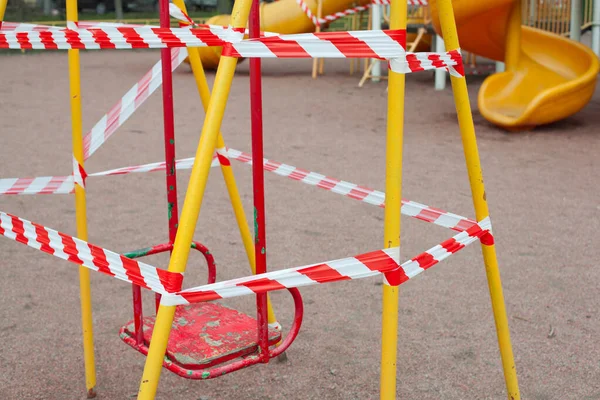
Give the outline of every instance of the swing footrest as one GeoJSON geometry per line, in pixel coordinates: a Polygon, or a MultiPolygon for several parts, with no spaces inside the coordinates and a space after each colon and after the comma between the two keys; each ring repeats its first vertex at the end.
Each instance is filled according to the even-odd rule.
{"type": "MultiPolygon", "coordinates": [[[[238,311],[217,303],[210,303],[199,303],[176,307],[175,317],[172,325],[165,356],[164,367],[181,376],[189,377],[202,376],[198,371],[207,369],[241,357],[258,353],[257,323],[256,319],[238,311]]],[[[140,344],[137,339],[133,320],[120,329],[120,337],[126,343],[146,355],[154,327],[155,316],[143,318],[143,339],[140,344]]],[[[269,328],[269,345],[276,345],[281,339],[281,329],[269,328]]]]}

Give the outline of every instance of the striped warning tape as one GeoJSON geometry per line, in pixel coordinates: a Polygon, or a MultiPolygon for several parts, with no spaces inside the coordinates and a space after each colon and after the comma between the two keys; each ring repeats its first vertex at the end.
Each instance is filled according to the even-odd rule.
{"type": "Polygon", "coordinates": [[[180,305],[226,298],[290,288],[347,280],[354,280],[384,274],[389,285],[398,286],[459,251],[479,239],[485,244],[489,245],[493,244],[490,221],[487,217],[467,230],[462,232],[402,264],[399,264],[399,247],[375,251],[351,257],[315,264],[270,272],[182,290],[183,274],[162,270],[57,231],[4,212],[0,212],[0,235],[57,257],[116,278],[123,281],[135,284],[163,295],[161,302],[165,305],[180,305]]]}
{"type": "Polygon", "coordinates": [[[275,271],[257,275],[234,279],[187,289],[174,293],[170,293],[162,297],[161,304],[171,306],[202,302],[285,289],[346,280],[354,280],[384,274],[390,285],[397,286],[416,276],[464,248],[468,245],[480,239],[488,244],[492,244],[491,225],[489,218],[485,218],[474,226],[431,248],[419,255],[399,265],[399,247],[380,250],[356,256],[321,263],[275,271]]]}
{"type": "MultiPolygon", "coordinates": [[[[318,187],[362,202],[380,207],[385,207],[385,196],[383,192],[313,172],[265,158],[263,164],[265,170],[309,185],[318,187]]],[[[0,179],[0,195],[55,194],[67,194],[73,192],[74,184],[73,176],[57,176],[55,177],[22,178],[0,179]]],[[[476,224],[474,220],[452,213],[416,202],[402,199],[401,214],[457,231],[464,231],[476,224]]],[[[156,162],[147,164],[125,167],[87,174],[86,177],[94,177],[158,171],[164,171],[166,162],[156,162]]],[[[211,167],[215,167],[222,163],[230,166],[229,159],[233,159],[248,165],[252,165],[252,156],[248,153],[233,149],[218,148],[216,152],[218,156],[213,158],[211,167]]],[[[194,158],[176,160],[176,170],[192,169],[194,158]]]]}
{"type": "Polygon", "coordinates": [[[180,290],[184,275],[177,273],[172,273],[126,257],[57,231],[4,212],[0,211],[0,234],[8,238],[57,257],[83,266],[92,270],[97,271],[127,282],[133,283],[147,289],[163,294],[180,290]]]}
{"type": "MultiPolygon", "coordinates": [[[[164,171],[166,166],[165,161],[119,168],[88,174],[74,160],[74,175],[68,176],[53,176],[30,178],[8,178],[0,179],[0,195],[25,195],[48,194],[69,194],[73,192],[75,181],[84,187],[86,177],[95,177],[159,171],[164,171]],[[77,175],[77,179],[73,178],[77,175]]],[[[192,169],[194,158],[184,158],[176,161],[175,165],[177,170],[192,169]]],[[[214,157],[211,167],[219,166],[219,161],[214,157]]]]}
{"type": "MultiPolygon", "coordinates": [[[[390,59],[389,67],[392,71],[400,73],[407,73],[435,69],[444,69],[450,73],[450,75],[459,77],[464,76],[464,72],[460,50],[456,50],[444,53],[420,52],[422,53],[406,53],[404,58],[397,57],[390,59]]],[[[269,57],[314,57],[317,55],[312,55],[305,45],[300,48],[288,48],[286,53],[280,49],[276,51],[271,51],[270,44],[266,44],[262,49],[257,46],[253,55],[246,53],[242,56],[269,57]]],[[[197,24],[182,10],[172,3],[170,5],[170,12],[171,16],[179,20],[181,25],[185,25],[202,26],[197,24]]],[[[355,12],[364,10],[365,6],[360,6],[326,17],[320,22],[328,21],[332,21],[338,18],[355,12]]],[[[306,4],[303,0],[297,0],[303,9],[308,13],[309,18],[315,18],[306,4]]],[[[225,50],[223,54],[240,57],[241,56],[230,48],[225,50]]],[[[261,32],[262,37],[277,37],[277,33],[261,32]]],[[[316,24],[319,22],[315,19],[312,21],[316,24]]]]}
{"type": "MultiPolygon", "coordinates": [[[[385,193],[345,181],[337,179],[265,158],[263,161],[264,169],[280,176],[286,177],[309,185],[314,186],[357,200],[380,207],[385,207],[385,193]]],[[[452,213],[416,202],[403,199],[401,209],[402,214],[457,231],[465,231],[478,223],[474,220],[452,213]]],[[[221,148],[216,151],[221,156],[218,160],[222,161],[224,156],[241,162],[248,165],[252,165],[252,155],[238,150],[221,148]]]]}
{"type": "MultiPolygon", "coordinates": [[[[138,82],[131,87],[125,94],[94,126],[84,137],[83,141],[84,147],[84,159],[88,159],[101,146],[107,141],[110,137],[149,97],[162,83],[162,68],[161,63],[159,60],[138,82]]],[[[172,49],[172,72],[184,61],[187,56],[187,49],[172,49]]]]}
{"type": "Polygon", "coordinates": [[[223,55],[237,57],[282,58],[371,58],[390,60],[389,67],[393,72],[406,73],[434,69],[443,69],[456,76],[465,76],[462,67],[462,58],[459,50],[443,53],[406,53],[404,46],[406,42],[406,30],[326,32],[271,36],[242,40],[243,33],[233,29],[213,26],[209,29],[191,28],[157,28],[144,26],[129,28],[115,27],[80,29],[70,29],[47,31],[26,31],[22,32],[0,31],[0,48],[37,49],[63,49],[74,48],[97,49],[114,49],[223,46],[223,55]]]}

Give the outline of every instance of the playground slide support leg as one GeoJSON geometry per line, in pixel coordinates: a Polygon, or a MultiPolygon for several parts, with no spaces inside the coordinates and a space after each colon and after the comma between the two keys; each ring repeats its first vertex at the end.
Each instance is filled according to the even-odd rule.
{"type": "MultiPolygon", "coordinates": [[[[96,382],[93,328],[91,290],[90,269],[80,266],[79,271],[81,312],[85,371],[87,397],[92,398],[96,396],[95,390],[96,382]]],[[[79,50],[69,49],[68,54],[68,65],[70,88],[70,97],[73,155],[78,163],[83,167],[84,161],[82,126],[81,92],[80,77],[80,63],[79,50]]],[[[87,221],[85,188],[76,183],[75,188],[75,202],[77,235],[79,239],[87,241],[87,221]]],[[[67,21],[74,22],[78,21],[77,0],[67,0],[66,7],[67,21]]]]}
{"type": "MultiPolygon", "coordinates": [[[[220,59],[214,82],[214,89],[207,111],[182,209],[181,218],[168,268],[172,272],[185,272],[187,261],[208,178],[220,128],[224,115],[226,105],[237,63],[237,58],[224,56],[220,59]]],[[[142,378],[140,384],[138,395],[138,400],[151,400],[155,398],[165,353],[176,306],[161,306],[159,308],[142,378]]],[[[236,28],[245,27],[250,10],[251,0],[239,0],[234,3],[232,26],[236,28]]]]}
{"type": "MultiPolygon", "coordinates": [[[[434,73],[435,79],[435,90],[444,90],[446,86],[447,74],[445,70],[440,69],[436,69],[434,73]]],[[[435,52],[441,53],[445,51],[444,42],[442,38],[438,35],[436,35],[435,42],[435,52]]]]}
{"type": "Polygon", "coordinates": [[[516,70],[518,63],[521,50],[521,12],[522,14],[520,1],[516,1],[512,5],[509,18],[505,53],[505,69],[508,71],[512,71],[516,70]]]}
{"type": "MultiPolygon", "coordinates": [[[[389,71],[387,121],[386,158],[386,206],[384,210],[384,248],[400,246],[400,239],[402,169],[405,87],[405,75],[389,71]]],[[[389,279],[384,279],[383,292],[382,333],[381,354],[380,399],[385,400],[392,400],[396,398],[397,352],[398,330],[398,309],[399,291],[398,286],[389,285],[389,279]]],[[[390,29],[406,29],[407,19],[407,2],[403,0],[392,0],[390,22],[390,29]]]]}
{"type": "Polygon", "coordinates": [[[592,29],[592,49],[597,56],[600,57],[600,0],[593,0],[592,29]]]}
{"type": "MultiPolygon", "coordinates": [[[[451,77],[451,81],[461,135],[472,195],[477,220],[480,221],[489,215],[483,178],[466,82],[465,77],[451,77]]],[[[497,259],[494,245],[481,244],[495,322],[507,391],[507,397],[511,400],[520,400],[520,395],[515,363],[510,338],[510,334],[497,259]]],[[[451,0],[438,0],[440,22],[446,47],[450,51],[458,49],[459,43],[451,0]]]]}
{"type": "MultiPolygon", "coordinates": [[[[242,201],[237,186],[234,174],[230,164],[221,163],[221,169],[239,230],[252,273],[256,273],[256,264],[255,260],[253,239],[248,224],[242,201]]],[[[193,47],[187,48],[191,67],[195,80],[198,92],[205,112],[208,108],[211,96],[204,69],[202,65],[198,48],[193,47]]],[[[269,297],[267,296],[268,323],[274,325],[278,325],[269,297]]],[[[217,148],[225,148],[226,145],[220,131],[217,140],[217,148]]],[[[174,4],[187,13],[187,9],[183,0],[173,0],[174,4]]]]}
{"type": "Polygon", "coordinates": [[[571,0],[571,11],[570,28],[570,32],[569,39],[579,42],[581,39],[582,12],[582,0],[571,0]]]}

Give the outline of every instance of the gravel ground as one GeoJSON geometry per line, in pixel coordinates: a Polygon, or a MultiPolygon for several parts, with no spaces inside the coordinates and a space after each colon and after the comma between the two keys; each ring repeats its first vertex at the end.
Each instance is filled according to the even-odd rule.
{"type": "MultiPolygon", "coordinates": [[[[599,158],[600,90],[584,110],[567,120],[526,133],[506,133],[490,125],[477,113],[475,98],[483,77],[468,78],[520,384],[524,399],[600,399],[600,279],[597,231],[600,221],[599,158]]],[[[381,281],[374,278],[302,289],[306,313],[300,336],[289,350],[287,363],[271,362],[206,382],[188,381],[164,370],[157,399],[378,399],[381,281]]],[[[505,391],[480,248],[472,246],[401,287],[398,368],[398,397],[404,399],[503,399],[505,391]]],[[[280,161],[378,189],[384,189],[386,84],[357,85],[360,76],[349,76],[347,61],[326,62],[326,77],[310,79],[311,61],[264,61],[265,155],[280,161]]],[[[84,385],[77,270],[73,265],[5,239],[0,241],[0,399],[84,399],[84,385]]],[[[0,106],[3,135],[0,169],[2,177],[68,175],[71,163],[67,56],[62,53],[2,56],[0,106]]],[[[267,173],[268,268],[275,269],[334,259],[383,247],[383,210],[267,173]]],[[[451,90],[434,92],[431,72],[408,75],[403,197],[472,217],[473,213],[451,90]]],[[[167,240],[167,215],[163,173],[88,179],[89,241],[120,252],[163,242],[167,240]]],[[[120,341],[117,330],[132,318],[130,285],[92,273],[98,390],[100,400],[135,398],[145,358],[120,341]]],[[[86,130],[157,60],[158,52],[106,52],[82,53],[83,121],[86,130]]],[[[162,160],[161,95],[157,93],[88,161],[88,172],[162,160]]],[[[220,281],[249,273],[220,172],[213,170],[195,236],[215,253],[220,281]]],[[[174,75],[178,158],[193,156],[204,117],[188,65],[183,65],[174,75]]],[[[71,234],[75,232],[73,197],[67,196],[9,196],[0,198],[0,209],[71,234]]],[[[222,130],[229,147],[250,151],[248,62],[239,65],[222,130]]],[[[404,260],[453,235],[448,230],[403,217],[401,234],[404,260]]],[[[251,208],[251,170],[245,165],[233,164],[248,215],[251,208]]],[[[284,292],[272,294],[277,315],[286,328],[292,317],[291,300],[284,292]]],[[[201,284],[207,277],[201,259],[193,255],[185,286],[201,284]]],[[[252,314],[254,298],[244,297],[226,303],[252,314]]],[[[179,172],[179,193],[183,196],[190,174],[179,172]]],[[[167,257],[153,255],[145,261],[166,268],[167,257]]],[[[151,295],[145,294],[146,310],[150,310],[151,295]]]]}

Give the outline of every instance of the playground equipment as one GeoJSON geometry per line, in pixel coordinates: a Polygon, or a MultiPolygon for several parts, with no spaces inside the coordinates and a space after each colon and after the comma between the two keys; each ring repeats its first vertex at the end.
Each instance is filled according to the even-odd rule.
{"type": "MultiPolygon", "coordinates": [[[[489,76],[481,86],[478,98],[479,110],[486,119],[499,126],[511,130],[527,130],[536,126],[558,121],[576,113],[588,103],[594,92],[600,65],[597,57],[588,47],[558,35],[522,25],[521,2],[513,0],[495,0],[485,1],[465,0],[455,3],[455,14],[459,37],[463,49],[494,60],[505,62],[507,71],[489,76]]],[[[431,12],[436,31],[442,34],[439,18],[439,1],[431,0],[431,12]]]]}
{"type": "Polygon", "coordinates": [[[329,32],[305,35],[283,35],[279,33],[259,32],[258,3],[247,0],[236,1],[230,26],[195,26],[186,14],[183,2],[175,0],[171,14],[189,26],[168,29],[167,1],[161,1],[161,27],[86,26],[77,22],[76,1],[68,0],[68,28],[3,24],[0,28],[0,48],[53,50],[68,49],[73,127],[74,159],[72,176],[0,180],[0,194],[44,193],[75,193],[79,239],[0,211],[0,235],[80,265],[86,382],[89,396],[94,396],[95,379],[89,274],[90,269],[150,290],[160,295],[156,318],[146,317],[136,310],[134,319],[121,330],[124,340],[148,356],[138,392],[138,399],[154,399],[163,367],[185,377],[208,379],[259,363],[265,363],[285,350],[295,338],[301,324],[302,308],[298,287],[375,276],[384,277],[380,396],[384,399],[395,398],[398,319],[398,286],[476,241],[480,241],[485,264],[506,384],[508,399],[519,399],[519,391],[484,185],[451,1],[440,0],[438,4],[447,53],[406,53],[407,3],[396,0],[391,4],[390,31],[329,32]],[[389,80],[385,194],[312,172],[267,160],[262,157],[262,119],[260,58],[374,58],[388,62],[389,80]],[[188,54],[200,95],[206,107],[206,117],[194,159],[174,162],[174,149],[165,146],[166,162],[108,171],[96,175],[163,169],[170,171],[193,163],[178,229],[172,243],[127,255],[120,255],[87,242],[85,236],[85,183],[88,176],[83,163],[131,114],[157,87],[156,75],[162,72],[165,137],[173,141],[172,93],[170,73],[188,54]],[[352,257],[266,273],[265,223],[263,169],[315,186],[384,208],[384,248],[352,257]],[[405,73],[442,68],[450,73],[476,217],[475,220],[402,199],[402,161],[405,73]],[[183,279],[210,170],[215,165],[221,166],[251,266],[255,261],[255,275],[182,290],[183,279]],[[115,112],[107,114],[83,141],[81,133],[81,101],[79,85],[79,49],[126,49],[161,48],[161,64],[141,80],[146,87],[137,95],[126,94],[115,112]],[[256,323],[256,329],[242,336],[244,340],[226,344],[234,353],[207,354],[213,348],[185,347],[193,344],[187,336],[196,332],[186,328],[171,332],[176,316],[185,315],[206,326],[229,312],[208,302],[242,295],[256,295],[257,317],[254,322],[242,316],[242,327],[229,325],[232,333],[238,333],[256,323]],[[250,58],[253,156],[227,149],[219,131],[237,62],[241,57],[250,58]],[[399,258],[401,213],[457,231],[453,237],[400,264],[399,258]],[[255,237],[250,242],[245,217],[237,208],[240,204],[229,165],[234,158],[253,166],[254,215],[255,237]],[[269,328],[270,316],[267,292],[284,289],[290,291],[295,300],[296,318],[287,337],[279,343],[280,334],[269,328]],[[223,47],[211,97],[197,49],[208,46],[223,47]],[[131,258],[158,251],[172,251],[168,270],[161,270],[131,258]],[[246,21],[250,13],[249,39],[244,39],[246,21]]]}

